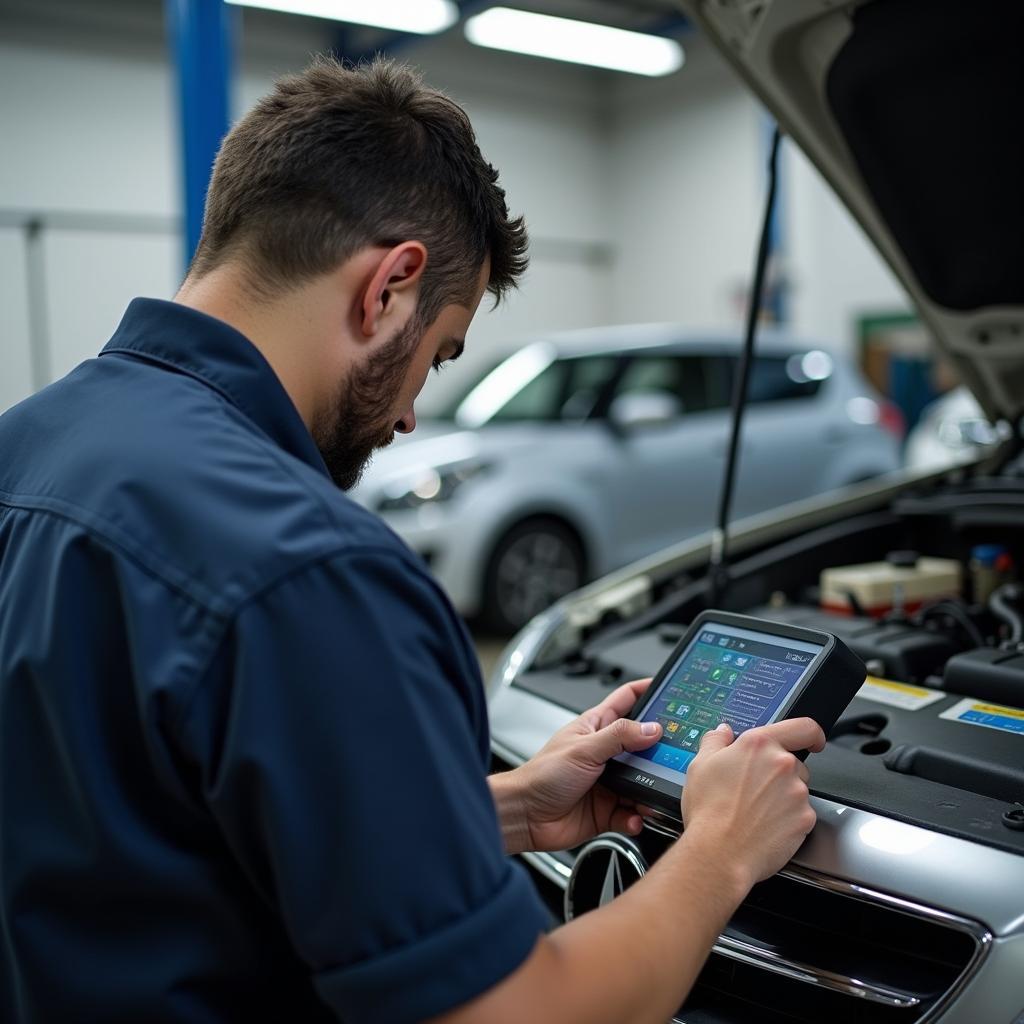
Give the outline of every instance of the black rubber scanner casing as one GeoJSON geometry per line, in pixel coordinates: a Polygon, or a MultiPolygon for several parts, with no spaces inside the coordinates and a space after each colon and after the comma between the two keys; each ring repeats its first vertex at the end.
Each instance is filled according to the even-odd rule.
{"type": "MultiPolygon", "coordinates": [[[[648,689],[629,714],[630,719],[639,718],[697,633],[710,624],[720,624],[756,631],[780,638],[802,641],[823,646],[823,652],[817,664],[801,682],[785,708],[782,718],[810,717],[819,724],[827,735],[865,681],[865,664],[831,633],[720,611],[706,610],[696,618],[664,663],[648,689]]],[[[658,810],[677,821],[681,820],[680,804],[682,787],[657,775],[658,768],[653,763],[649,771],[613,760],[608,762],[601,779],[602,784],[616,793],[658,810]]],[[[809,752],[801,751],[796,754],[803,760],[809,752]]]]}

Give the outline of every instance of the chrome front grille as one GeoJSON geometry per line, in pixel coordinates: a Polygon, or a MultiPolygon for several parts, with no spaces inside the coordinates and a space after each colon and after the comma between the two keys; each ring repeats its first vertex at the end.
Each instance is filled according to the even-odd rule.
{"type": "MultiPolygon", "coordinates": [[[[682,1024],[923,1024],[938,1018],[980,966],[990,947],[992,935],[977,922],[839,879],[792,866],[752,890],[716,944],[690,996],[675,1018],[682,1024]]],[[[567,885],[571,855],[530,855],[523,859],[547,885],[567,885]]],[[[648,863],[655,861],[672,837],[648,829],[638,842],[648,863]]],[[[575,913],[585,912],[577,895],[574,901],[575,913]]]]}
{"type": "Polygon", "coordinates": [[[755,887],[728,924],[677,1019],[685,1024],[819,1024],[824,1020],[832,1024],[922,1024],[937,1017],[977,969],[992,939],[988,931],[975,922],[836,879],[792,868],[755,887]]]}

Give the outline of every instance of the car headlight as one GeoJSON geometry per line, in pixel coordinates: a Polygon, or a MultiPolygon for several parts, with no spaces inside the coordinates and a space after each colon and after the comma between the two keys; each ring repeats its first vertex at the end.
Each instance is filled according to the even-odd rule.
{"type": "Polygon", "coordinates": [[[388,488],[378,502],[377,510],[381,512],[417,509],[425,505],[448,501],[467,481],[487,471],[491,467],[487,462],[473,461],[441,467],[426,467],[410,477],[405,477],[388,488]]]}

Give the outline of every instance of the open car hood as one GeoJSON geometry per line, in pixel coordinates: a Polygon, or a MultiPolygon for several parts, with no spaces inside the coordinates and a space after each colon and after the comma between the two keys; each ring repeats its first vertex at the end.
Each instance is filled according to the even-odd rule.
{"type": "Polygon", "coordinates": [[[679,0],[686,11],[776,117],[781,129],[799,145],[847,206],[903,283],[928,328],[990,417],[1016,423],[1024,412],[1024,58],[1024,3],[1015,0],[717,0],[679,0]]]}

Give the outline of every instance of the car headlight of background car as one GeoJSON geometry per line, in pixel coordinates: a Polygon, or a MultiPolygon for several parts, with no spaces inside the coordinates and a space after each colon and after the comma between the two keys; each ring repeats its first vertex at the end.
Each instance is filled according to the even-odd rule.
{"type": "Polygon", "coordinates": [[[490,469],[490,464],[482,461],[471,461],[440,467],[425,467],[396,481],[386,489],[377,506],[379,512],[414,510],[424,506],[449,501],[466,482],[490,469]]]}

